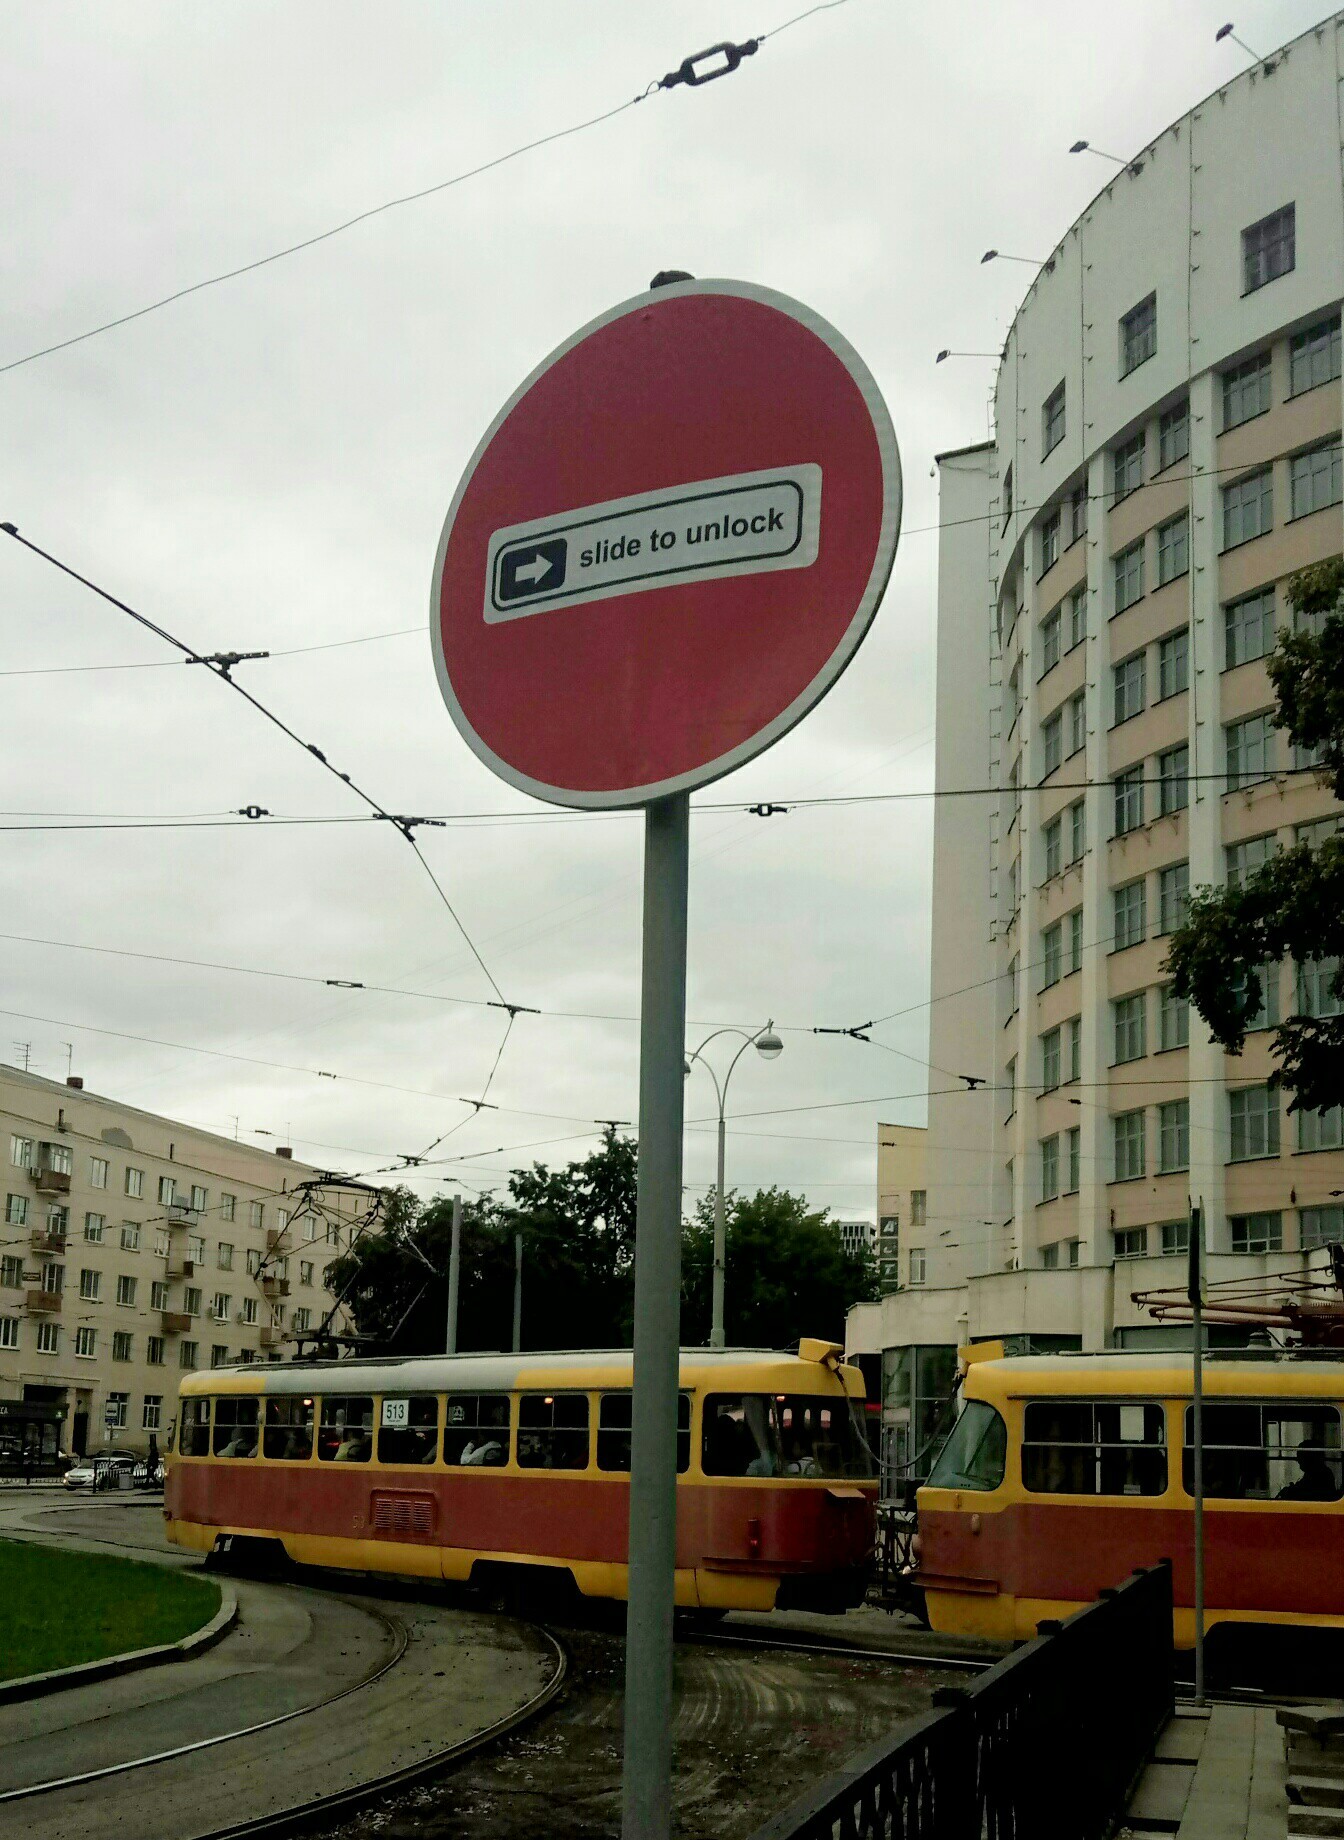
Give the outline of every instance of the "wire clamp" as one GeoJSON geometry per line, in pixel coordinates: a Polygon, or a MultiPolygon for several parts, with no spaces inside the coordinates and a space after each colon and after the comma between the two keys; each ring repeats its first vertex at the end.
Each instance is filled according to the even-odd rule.
{"type": "Polygon", "coordinates": [[[237,808],[236,814],[250,820],[257,820],[271,815],[269,808],[264,808],[256,804],[251,804],[243,808],[237,808]]]}
{"type": "Polygon", "coordinates": [[[231,651],[204,655],[191,655],[184,661],[188,664],[202,664],[209,667],[226,680],[232,682],[231,669],[240,662],[265,659],[271,655],[266,651],[245,652],[231,651]]]}
{"type": "Polygon", "coordinates": [[[748,814],[766,818],[776,815],[787,814],[790,809],[787,805],[772,803],[760,803],[747,808],[748,814]]]}
{"type": "Polygon", "coordinates": [[[752,38],[739,45],[728,42],[722,42],[685,58],[677,68],[663,77],[658,87],[666,90],[683,83],[691,87],[697,87],[735,72],[745,58],[755,53],[761,42],[759,38],[752,38]],[[705,69],[698,68],[708,60],[716,58],[724,60],[714,67],[705,69]]]}
{"type": "Polygon", "coordinates": [[[487,1000],[487,1006],[497,1008],[506,1011],[509,1015],[511,1021],[521,1014],[542,1014],[536,1007],[513,1004],[505,1001],[487,1000]]]}
{"type": "Polygon", "coordinates": [[[813,1027],[811,1032],[817,1035],[826,1035],[845,1036],[861,1042],[871,1044],[871,1038],[864,1031],[871,1029],[875,1024],[870,1021],[863,1024],[849,1027],[813,1027]]]}

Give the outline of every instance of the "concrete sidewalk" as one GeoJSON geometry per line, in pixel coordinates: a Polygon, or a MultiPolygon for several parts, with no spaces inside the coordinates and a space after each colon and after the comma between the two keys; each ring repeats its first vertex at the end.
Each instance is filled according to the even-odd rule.
{"type": "Polygon", "coordinates": [[[1162,1734],[1128,1808],[1118,1837],[1173,1833],[1180,1840],[1286,1840],[1288,1810],[1283,1738],[1273,1706],[1216,1704],[1202,1712],[1190,1707],[1179,1708],[1162,1734]]]}

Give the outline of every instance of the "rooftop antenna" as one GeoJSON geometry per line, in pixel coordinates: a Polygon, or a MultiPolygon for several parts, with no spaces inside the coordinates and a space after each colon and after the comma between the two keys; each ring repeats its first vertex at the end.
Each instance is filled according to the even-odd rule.
{"type": "Polygon", "coordinates": [[[1274,60],[1262,58],[1235,33],[1233,21],[1220,26],[1215,35],[1215,43],[1229,38],[1255,62],[1260,64],[1265,75],[1272,74],[1277,65],[1274,60]]]}
{"type": "Polygon", "coordinates": [[[30,1069],[31,1043],[16,1041],[12,1044],[22,1059],[23,1070],[27,1073],[30,1069]]]}
{"type": "Polygon", "coordinates": [[[67,1055],[67,1081],[73,1072],[73,1044],[69,1042],[65,1042],[60,1045],[65,1047],[67,1055]]]}

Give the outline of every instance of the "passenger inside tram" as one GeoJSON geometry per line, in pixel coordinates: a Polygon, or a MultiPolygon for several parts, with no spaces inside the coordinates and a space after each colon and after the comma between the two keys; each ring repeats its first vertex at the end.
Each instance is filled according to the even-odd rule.
{"type": "Polygon", "coordinates": [[[1303,1440],[1296,1448],[1295,1458],[1300,1470],[1299,1477],[1278,1491],[1276,1500],[1335,1501],[1340,1498],[1340,1488],[1332,1469],[1326,1449],[1318,1444],[1303,1440]]]}

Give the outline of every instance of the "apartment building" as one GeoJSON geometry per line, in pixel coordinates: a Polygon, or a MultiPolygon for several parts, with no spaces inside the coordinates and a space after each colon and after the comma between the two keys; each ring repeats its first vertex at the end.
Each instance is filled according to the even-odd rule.
{"type": "Polygon", "coordinates": [[[64,1084],[0,1065],[0,1152],[3,1156],[4,1227],[0,1234],[0,1399],[62,1408],[62,1448],[80,1454],[108,1445],[145,1448],[152,1433],[162,1445],[183,1371],[233,1362],[281,1359],[325,1319],[332,1305],[326,1271],[368,1206],[367,1193],[329,1181],[316,1195],[297,1187],[320,1173],[294,1160],[289,1149],[261,1150],[88,1092],[76,1076],[64,1084]]]}
{"type": "Polygon", "coordinates": [[[1291,615],[1284,588],[1293,571],[1344,551],[1341,348],[1344,218],[1338,102],[1344,67],[1344,13],[1227,83],[1118,170],[1045,262],[1014,319],[997,372],[994,441],[942,455],[936,778],[940,789],[990,785],[992,797],[940,800],[935,833],[931,1062],[971,1077],[930,1103],[925,1285],[853,1314],[855,1349],[911,1350],[1003,1335],[1017,1348],[1152,1346],[1189,1332],[1155,1326],[1130,1293],[1180,1279],[1191,1198],[1203,1204],[1213,1275],[1296,1269],[1344,1231],[1341,1113],[1293,1114],[1269,1083],[1271,1029],[1286,1014],[1326,1013],[1334,963],[1268,966],[1245,1052],[1227,1057],[1169,988],[1162,961],[1193,887],[1241,880],[1278,847],[1339,829],[1344,813],[1274,727],[1266,657],[1291,615]]]}

